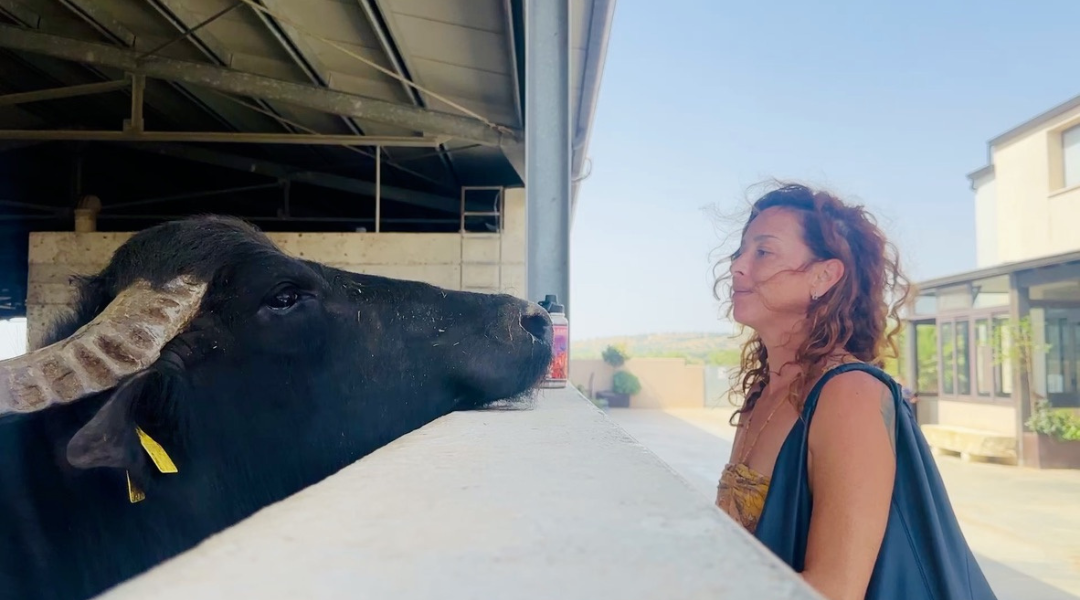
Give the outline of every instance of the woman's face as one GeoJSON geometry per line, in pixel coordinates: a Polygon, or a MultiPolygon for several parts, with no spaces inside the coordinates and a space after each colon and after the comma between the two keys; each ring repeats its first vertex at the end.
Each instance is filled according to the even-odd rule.
{"type": "Polygon", "coordinates": [[[799,218],[794,211],[778,207],[773,207],[764,210],[751,222],[742,239],[740,249],[731,265],[733,317],[736,322],[760,332],[764,329],[789,328],[806,315],[813,293],[824,293],[824,286],[820,285],[822,274],[818,268],[805,269],[815,258],[804,241],[803,228],[799,218]],[[820,290],[814,288],[815,283],[819,283],[820,290]]]}

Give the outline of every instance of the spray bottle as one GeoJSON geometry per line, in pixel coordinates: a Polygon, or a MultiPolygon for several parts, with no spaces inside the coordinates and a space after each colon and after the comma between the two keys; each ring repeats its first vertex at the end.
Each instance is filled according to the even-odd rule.
{"type": "Polygon", "coordinates": [[[552,360],[547,374],[539,387],[551,389],[556,388],[565,388],[568,381],[569,358],[568,331],[568,320],[565,315],[565,309],[563,305],[558,303],[557,295],[549,294],[538,304],[548,312],[552,322],[553,331],[552,352],[552,360]]]}

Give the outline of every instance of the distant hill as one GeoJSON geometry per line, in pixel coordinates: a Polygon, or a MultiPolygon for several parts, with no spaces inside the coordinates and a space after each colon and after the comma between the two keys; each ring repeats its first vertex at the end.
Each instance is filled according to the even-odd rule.
{"type": "Polygon", "coordinates": [[[741,340],[730,333],[692,333],[661,333],[630,336],[621,336],[576,340],[572,343],[571,354],[572,358],[599,359],[604,349],[610,345],[622,346],[631,357],[674,357],[683,358],[692,363],[714,364],[725,366],[738,365],[741,340]]]}

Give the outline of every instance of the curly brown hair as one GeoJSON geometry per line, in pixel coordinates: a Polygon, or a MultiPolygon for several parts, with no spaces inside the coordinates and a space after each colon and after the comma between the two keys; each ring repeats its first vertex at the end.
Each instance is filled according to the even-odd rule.
{"type": "MultiPolygon", "coordinates": [[[[763,210],[780,207],[799,215],[803,231],[803,240],[813,256],[811,263],[836,258],[844,264],[844,273],[829,293],[811,302],[806,319],[811,324],[806,338],[796,351],[794,361],[801,369],[788,389],[788,398],[800,412],[807,387],[823,373],[828,359],[841,349],[858,360],[882,367],[885,359],[899,356],[897,339],[902,327],[899,312],[912,296],[914,288],[903,273],[895,246],[888,241],[874,218],[864,207],[845,203],[833,195],[797,184],[780,184],[779,188],[765,194],[753,203],[750,215],[742,229],[743,236],[751,223],[763,210]]],[[[730,392],[746,399],[731,418],[751,410],[769,379],[768,353],[756,331],[743,345],[740,365],[730,392]]],[[[729,300],[718,289],[731,275],[716,277],[713,290],[717,300],[729,300]]],[[[737,252],[719,262],[728,264],[737,257],[737,252]]]]}

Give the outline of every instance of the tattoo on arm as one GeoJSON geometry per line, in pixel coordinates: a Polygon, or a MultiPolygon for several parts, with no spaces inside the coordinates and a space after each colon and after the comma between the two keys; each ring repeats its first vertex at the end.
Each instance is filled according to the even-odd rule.
{"type": "Polygon", "coordinates": [[[896,414],[893,395],[890,387],[882,386],[882,392],[880,400],[880,408],[887,431],[893,452],[895,453],[896,449],[895,445],[896,441],[896,414]]]}

